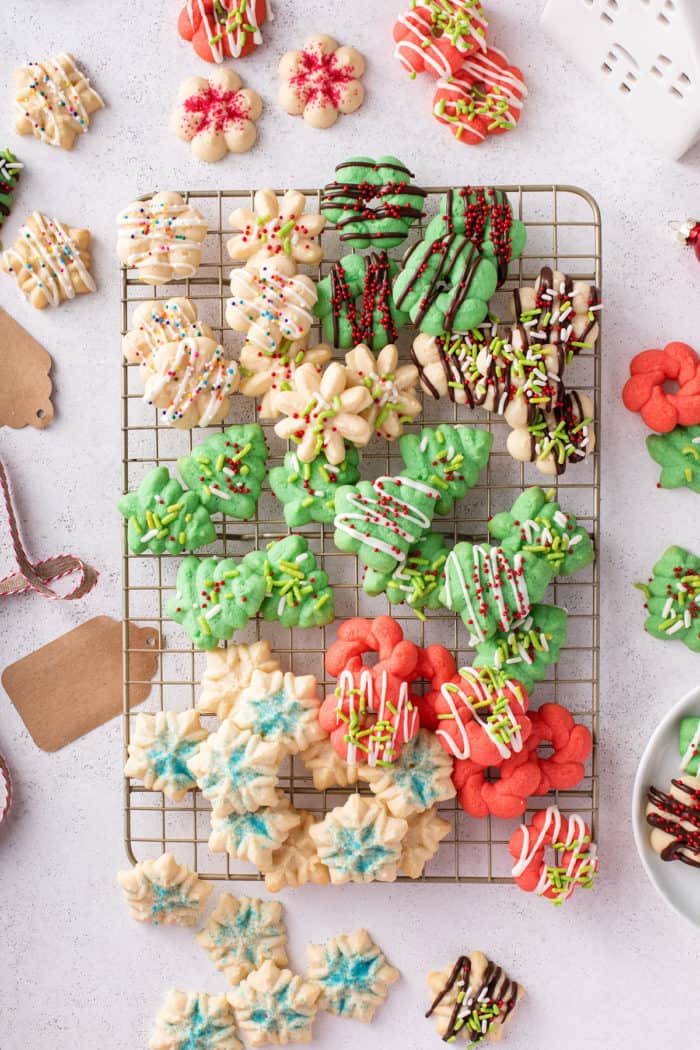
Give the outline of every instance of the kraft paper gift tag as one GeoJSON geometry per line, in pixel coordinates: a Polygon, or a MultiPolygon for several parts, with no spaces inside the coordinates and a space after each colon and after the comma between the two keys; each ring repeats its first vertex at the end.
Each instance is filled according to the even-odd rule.
{"type": "Polygon", "coordinates": [[[51,400],[52,382],[49,376],[52,360],[48,352],[17,322],[4,310],[0,308],[0,426],[5,425],[16,429],[28,426],[43,429],[52,422],[54,410],[51,400]]]}

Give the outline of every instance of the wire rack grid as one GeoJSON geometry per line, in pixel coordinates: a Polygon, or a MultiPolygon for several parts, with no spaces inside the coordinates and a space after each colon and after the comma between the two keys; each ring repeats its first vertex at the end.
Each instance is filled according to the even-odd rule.
{"type": "MultiPolygon", "coordinates": [[[[504,449],[509,428],[502,418],[424,395],[423,413],[407,430],[445,422],[473,423],[494,432],[492,457],[477,484],[447,517],[432,524],[452,543],[465,538],[486,539],[488,518],[509,506],[525,486],[541,483],[554,488],[564,508],[574,513],[598,543],[600,503],[600,338],[594,352],[581,352],[567,368],[567,387],[588,392],[595,402],[596,451],[556,479],[544,478],[532,464],[515,463],[504,449]]],[[[601,215],[593,197],[572,185],[498,186],[509,195],[514,214],[527,225],[528,243],[522,256],[511,264],[510,276],[491,304],[502,319],[510,318],[509,294],[517,285],[532,283],[545,263],[601,287],[601,215]]],[[[149,698],[138,710],[184,709],[195,705],[206,657],[194,649],[181,627],[164,616],[165,600],[174,587],[178,557],[133,556],[127,549],[125,524],[123,547],[124,689],[124,759],[136,711],[129,711],[130,688],[138,684],[131,671],[128,622],[154,626],[160,631],[159,666],[149,698]]],[[[247,880],[262,877],[248,865],[208,849],[210,807],[197,790],[178,804],[128,778],[125,782],[125,844],[132,863],[169,851],[208,879],[247,880]]],[[[557,699],[565,703],[576,719],[598,734],[599,574],[597,561],[574,578],[557,578],[543,600],[564,606],[569,612],[568,640],[546,680],[536,685],[530,706],[557,699]]],[[[128,330],[132,309],[144,300],[188,295],[225,347],[235,353],[243,338],[227,328],[224,319],[231,265],[226,252],[227,218],[233,207],[252,206],[254,190],[181,191],[208,218],[209,230],[196,276],[158,289],[141,284],[135,271],[121,267],[122,335],[128,330]]],[[[423,624],[406,606],[390,606],[384,596],[371,598],[362,591],[359,560],[334,548],[331,526],[312,524],[301,529],[335,589],[336,624],[350,616],[392,614],[401,624],[407,637],[423,646],[439,641],[453,650],[460,666],[470,663],[473,655],[461,618],[445,609],[429,612],[423,624]]],[[[160,464],[171,466],[209,435],[234,422],[254,422],[257,406],[252,400],[235,394],[231,415],[224,426],[188,431],[159,426],[156,410],[143,402],[138,367],[124,364],[122,402],[123,492],[136,488],[147,471],[160,464]]],[[[520,821],[472,820],[453,800],[438,807],[452,828],[421,877],[423,882],[510,883],[508,840],[520,821]]],[[[336,685],[326,678],[322,656],[336,634],[336,626],[302,631],[254,620],[234,638],[237,643],[268,637],[284,669],[316,675],[325,695],[336,685]]],[[[281,505],[267,488],[263,489],[256,519],[246,523],[216,515],[217,543],[206,552],[222,556],[239,555],[288,533],[281,505]]],[[[310,775],[298,758],[291,758],[281,770],[280,785],[295,805],[321,815],[347,798],[347,788],[315,792],[310,775]]],[[[562,812],[579,812],[595,831],[598,807],[598,762],[596,745],[579,788],[556,795],[562,812]]],[[[365,479],[401,471],[398,444],[375,440],[362,453],[361,474],[365,479]]],[[[333,230],[322,233],[323,259],[311,276],[325,276],[334,261],[347,253],[333,230]]],[[[267,468],[280,463],[287,446],[273,432],[273,423],[263,421],[270,454],[267,468]]],[[[437,207],[445,187],[427,189],[426,217],[413,228],[407,244],[416,239],[437,207]]],[[[309,209],[320,208],[320,189],[305,190],[309,209]]],[[[403,360],[414,334],[409,326],[399,337],[403,360]]],[[[554,797],[533,798],[524,820],[554,797]]],[[[406,243],[388,254],[400,258],[406,243]]]]}

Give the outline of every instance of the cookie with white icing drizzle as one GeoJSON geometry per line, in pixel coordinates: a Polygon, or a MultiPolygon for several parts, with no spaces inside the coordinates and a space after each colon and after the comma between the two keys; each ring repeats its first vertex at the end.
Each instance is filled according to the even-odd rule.
{"type": "Polygon", "coordinates": [[[207,222],[203,215],[175,191],[158,192],[151,199],[134,201],[117,215],[118,232],[117,255],[124,266],[136,268],[140,280],[147,284],[158,285],[195,276],[201,260],[201,244],[207,233],[207,222]]]}
{"type": "Polygon", "coordinates": [[[272,11],[267,0],[188,0],[179,15],[177,27],[181,38],[192,43],[195,53],[206,62],[221,64],[226,58],[243,58],[263,42],[261,28],[267,19],[273,20],[272,11]]]}
{"type": "Polygon", "coordinates": [[[122,353],[128,364],[139,364],[145,369],[150,358],[164,343],[178,343],[182,338],[205,336],[213,339],[213,332],[205,322],[198,318],[198,311],[196,303],[185,297],[174,297],[165,301],[153,300],[142,302],[136,308],[133,315],[130,328],[122,339],[122,353]]]}
{"type": "Polygon", "coordinates": [[[230,397],[238,388],[240,377],[238,364],[226,357],[222,346],[208,336],[189,336],[174,342],[164,343],[146,363],[144,371],[144,400],[159,409],[159,419],[162,424],[184,429],[200,426],[206,427],[225,420],[230,410],[230,397]]]}
{"type": "Polygon", "coordinates": [[[265,354],[276,354],[283,340],[295,341],[307,336],[313,323],[312,311],[317,295],[314,283],[305,275],[288,276],[277,269],[273,262],[262,264],[256,273],[244,268],[236,268],[231,271],[230,285],[232,296],[226,307],[226,321],[236,331],[245,332],[248,343],[258,347],[265,354]]]}
{"type": "Polygon", "coordinates": [[[444,1042],[452,1043],[463,1036],[471,1047],[485,1040],[498,1041],[502,1038],[504,1025],[510,1019],[517,1004],[525,994],[525,989],[509,977],[502,968],[490,960],[480,951],[473,951],[468,955],[460,956],[453,967],[431,972],[426,979],[433,999],[425,1017],[434,1017],[436,1029],[444,1042]]]}
{"type": "Polygon", "coordinates": [[[90,232],[86,229],[69,227],[57,219],[52,219],[35,210],[20,228],[14,244],[0,255],[0,266],[5,273],[14,277],[20,291],[36,309],[41,309],[74,299],[76,295],[94,291],[96,286],[90,272],[91,259],[89,250],[90,232]]]}
{"type": "Polygon", "coordinates": [[[78,136],[87,132],[92,114],[105,105],[71,54],[61,53],[53,58],[39,62],[31,62],[14,73],[15,107],[15,130],[22,135],[33,134],[39,141],[71,150],[78,136]]]}
{"type": "Polygon", "coordinates": [[[488,524],[489,532],[508,554],[522,550],[546,558],[556,575],[572,575],[591,563],[595,555],[590,537],[585,528],[579,526],[574,515],[563,510],[555,498],[553,490],[545,491],[536,485],[527,489],[516,498],[510,510],[493,515],[488,524]]]}

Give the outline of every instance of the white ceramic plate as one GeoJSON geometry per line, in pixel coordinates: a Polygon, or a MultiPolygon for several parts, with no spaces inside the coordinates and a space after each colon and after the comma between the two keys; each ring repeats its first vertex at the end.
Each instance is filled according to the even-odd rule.
{"type": "Polygon", "coordinates": [[[694,869],[680,862],[663,862],[649,845],[649,826],[645,821],[646,794],[652,784],[664,791],[668,790],[671,779],[679,774],[681,758],[678,748],[678,734],[680,721],[683,717],[700,715],[700,685],[685,695],[665,716],[652,735],[641,758],[633,788],[632,818],[635,841],[642,863],[652,884],[669,905],[696,926],[700,926],[700,869],[694,869]]]}

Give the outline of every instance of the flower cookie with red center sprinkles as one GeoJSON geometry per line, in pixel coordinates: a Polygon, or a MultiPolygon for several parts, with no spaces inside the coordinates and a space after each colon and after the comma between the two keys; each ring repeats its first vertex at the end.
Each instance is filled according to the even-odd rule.
{"type": "Polygon", "coordinates": [[[472,145],[481,144],[488,136],[501,134],[514,128],[519,121],[523,104],[527,91],[521,71],[510,64],[502,51],[491,47],[482,52],[475,52],[468,56],[460,70],[439,80],[433,102],[433,114],[439,122],[448,126],[457,141],[472,145]]]}
{"type": "Polygon", "coordinates": [[[266,472],[267,449],[262,428],[257,424],[241,424],[230,427],[222,434],[215,434],[202,444],[194,447],[189,455],[178,458],[178,471],[186,486],[197,494],[202,503],[210,513],[218,512],[237,519],[246,520],[254,516],[266,472]]]}
{"type": "Polygon", "coordinates": [[[333,264],[327,276],[317,283],[318,300],[314,309],[314,314],[322,320],[324,336],[333,346],[344,349],[364,343],[372,350],[377,351],[394,342],[400,330],[409,320],[409,313],[401,308],[392,300],[392,283],[398,272],[398,265],[383,251],[365,256],[357,254],[348,255],[333,264]]]}
{"type": "Polygon", "coordinates": [[[105,105],[71,54],[62,53],[51,59],[40,62],[31,62],[14,73],[15,105],[15,130],[22,135],[33,134],[39,141],[71,150],[78,136],[87,132],[92,114],[105,105]]]}
{"type": "Polygon", "coordinates": [[[644,627],[655,638],[681,641],[694,652],[700,652],[700,558],[680,546],[670,546],[653,567],[653,574],[648,583],[635,585],[645,593],[648,614],[644,627]]]}
{"type": "Polygon", "coordinates": [[[190,143],[194,155],[200,160],[211,163],[221,160],[229,153],[244,153],[251,149],[257,138],[255,123],[262,113],[262,100],[256,92],[242,87],[241,78],[230,69],[219,69],[208,77],[189,77],[181,86],[178,93],[178,103],[171,117],[170,129],[179,139],[190,143]]]}
{"type": "Polygon", "coordinates": [[[90,230],[70,227],[35,210],[20,228],[14,244],[0,255],[0,266],[5,273],[13,277],[21,294],[37,309],[59,305],[64,301],[74,299],[76,295],[94,291],[97,287],[90,273],[91,258],[89,250],[90,230]]]}
{"type": "Polygon", "coordinates": [[[572,896],[577,886],[586,889],[592,888],[594,879],[598,873],[597,847],[592,843],[590,830],[578,814],[563,815],[555,805],[544,810],[538,810],[529,826],[524,824],[514,832],[509,843],[509,850],[515,862],[512,872],[514,879],[521,889],[545,897],[558,907],[572,896]],[[556,862],[548,865],[545,854],[548,849],[554,852],[556,862]]]}
{"type": "Polygon", "coordinates": [[[229,217],[229,225],[239,232],[227,241],[227,251],[232,260],[245,262],[247,268],[254,270],[267,261],[274,261],[277,270],[291,276],[297,271],[297,264],[315,265],[321,261],[323,251],[318,238],[326,223],[324,215],[306,212],[306,196],[297,190],[289,190],[280,197],[271,189],[262,189],[255,192],[252,208],[236,208],[229,217]]]}
{"type": "Polygon", "coordinates": [[[207,650],[216,648],[220,640],[229,640],[235,631],[243,628],[258,611],[266,594],[266,582],[264,577],[242,563],[231,558],[220,559],[189,556],[182,561],[178,569],[175,593],[167,599],[166,610],[171,619],[183,626],[197,648],[207,650]]]}
{"type": "Polygon", "coordinates": [[[205,61],[218,64],[229,58],[241,58],[249,54],[263,42],[261,28],[267,18],[272,16],[267,0],[188,0],[179,15],[177,27],[180,38],[191,42],[197,55],[205,61]]]}
{"type": "Polygon", "coordinates": [[[284,506],[285,520],[290,528],[298,528],[313,521],[329,524],[335,519],[335,494],[340,485],[354,485],[359,479],[359,454],[355,447],[346,443],[344,460],[339,464],[330,464],[322,453],[309,463],[302,463],[293,450],[286,452],[283,465],[273,468],[269,475],[270,488],[284,506]]]}
{"type": "Polygon", "coordinates": [[[413,174],[396,156],[382,156],[375,160],[367,157],[353,157],[335,166],[335,181],[325,186],[321,200],[321,211],[338,232],[341,243],[352,248],[367,248],[375,246],[381,249],[388,249],[403,242],[413,224],[423,216],[426,191],[412,184],[413,174]]]}
{"type": "Polygon", "coordinates": [[[400,15],[394,26],[393,35],[395,43],[394,55],[413,78],[418,73],[426,72],[436,77],[447,76],[458,71],[468,55],[485,48],[486,35],[488,22],[480,0],[411,0],[411,10],[400,15]]]}
{"type": "Polygon", "coordinates": [[[313,127],[323,129],[334,125],[340,113],[349,114],[358,109],[364,100],[365,93],[361,78],[365,70],[364,58],[355,48],[338,45],[336,40],[326,34],[317,34],[307,38],[302,51],[287,51],[279,62],[279,73],[282,81],[278,96],[281,107],[290,115],[301,116],[313,127]]]}

